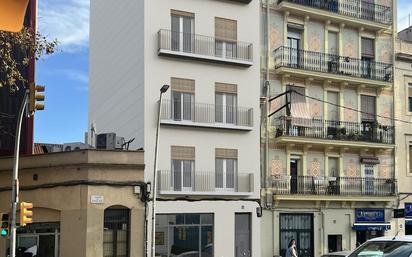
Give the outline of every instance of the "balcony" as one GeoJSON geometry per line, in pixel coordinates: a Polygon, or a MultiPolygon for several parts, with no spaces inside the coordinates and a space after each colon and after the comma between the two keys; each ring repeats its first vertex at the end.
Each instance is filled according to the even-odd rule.
{"type": "Polygon", "coordinates": [[[310,77],[327,80],[344,81],[351,83],[366,84],[373,86],[387,87],[390,86],[393,79],[393,65],[391,64],[377,62],[364,60],[341,56],[297,49],[281,46],[274,51],[275,67],[277,73],[292,73],[298,76],[310,77]]]}
{"type": "Polygon", "coordinates": [[[329,196],[357,196],[382,197],[395,196],[396,190],[396,180],[383,178],[351,177],[345,177],[303,176],[272,176],[272,186],[275,195],[307,195],[314,196],[312,195],[329,196]]]}
{"type": "Polygon", "coordinates": [[[323,120],[314,118],[312,119],[308,119],[282,116],[276,119],[273,123],[275,127],[275,137],[279,141],[294,141],[301,142],[304,140],[317,144],[333,145],[337,144],[355,147],[386,148],[393,148],[395,131],[393,126],[388,126],[376,123],[377,122],[367,122],[359,123],[355,122],[339,121],[323,120]],[[302,124],[307,124],[303,126],[302,124]]]}
{"type": "Polygon", "coordinates": [[[392,22],[392,11],[391,7],[381,5],[367,2],[363,0],[283,0],[278,0],[278,6],[280,10],[284,10],[294,14],[307,15],[333,21],[337,23],[343,23],[357,27],[361,26],[368,29],[379,30],[388,29],[392,22]]]}
{"type": "Polygon", "coordinates": [[[179,57],[187,59],[193,59],[212,62],[216,63],[229,64],[247,67],[253,65],[253,44],[239,41],[224,41],[211,37],[188,33],[184,33],[167,30],[159,30],[158,35],[158,55],[162,56],[179,57]]]}
{"type": "Polygon", "coordinates": [[[161,119],[161,124],[167,125],[188,126],[208,128],[227,129],[249,131],[253,129],[253,108],[240,107],[236,106],[225,106],[212,104],[196,103],[185,103],[174,106],[171,100],[165,100],[162,102],[161,119]]]}
{"type": "Polygon", "coordinates": [[[254,190],[254,173],[240,173],[231,176],[227,175],[223,177],[222,173],[220,176],[213,171],[210,172],[196,171],[191,174],[189,173],[182,174],[178,172],[175,173],[169,170],[158,171],[158,183],[159,194],[164,195],[195,195],[202,196],[215,195],[238,196],[248,196],[253,194],[254,190]]]}

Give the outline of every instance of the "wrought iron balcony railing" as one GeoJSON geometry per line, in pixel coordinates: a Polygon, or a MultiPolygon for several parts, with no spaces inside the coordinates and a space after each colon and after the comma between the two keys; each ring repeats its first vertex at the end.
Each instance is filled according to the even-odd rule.
{"type": "Polygon", "coordinates": [[[397,183],[395,179],[359,177],[336,177],[314,176],[290,176],[281,175],[277,176],[272,176],[272,187],[277,195],[288,195],[292,194],[303,195],[309,195],[354,196],[394,196],[396,192],[396,187],[397,183]]]}
{"type": "Polygon", "coordinates": [[[168,170],[160,170],[158,173],[159,182],[158,187],[160,194],[177,194],[181,193],[183,194],[222,195],[230,195],[249,194],[254,192],[254,173],[237,173],[231,174],[227,173],[226,175],[212,171],[204,172],[204,171],[182,172],[175,172],[168,170]]]}
{"type": "Polygon", "coordinates": [[[278,3],[287,2],[301,5],[314,8],[320,9],[339,14],[356,18],[367,20],[389,25],[392,24],[392,11],[391,7],[381,5],[373,3],[363,0],[346,0],[342,1],[336,0],[278,0],[278,3]]]}
{"type": "Polygon", "coordinates": [[[189,33],[185,33],[161,29],[158,33],[158,51],[159,55],[174,55],[196,59],[203,59],[222,63],[226,62],[241,65],[248,66],[252,65],[253,59],[253,44],[239,41],[230,41],[207,36],[200,35],[189,33]]]}
{"type": "Polygon", "coordinates": [[[391,82],[393,78],[393,64],[383,63],[368,60],[358,59],[335,55],[297,49],[284,46],[281,46],[274,51],[275,69],[283,67],[305,70],[339,75],[389,82],[391,82]]]}
{"type": "Polygon", "coordinates": [[[161,114],[161,122],[170,122],[177,125],[181,124],[185,125],[230,128],[242,127],[251,129],[253,126],[253,108],[240,107],[231,105],[222,105],[187,102],[189,103],[174,103],[170,100],[163,100],[161,114]]]}
{"type": "Polygon", "coordinates": [[[375,122],[366,122],[360,123],[354,122],[325,120],[313,118],[314,119],[307,119],[281,116],[283,117],[276,118],[274,122],[275,130],[275,136],[278,137],[284,136],[301,137],[305,137],[321,139],[335,140],[356,141],[361,141],[375,143],[390,144],[394,144],[395,130],[393,126],[382,125],[375,122]],[[306,124],[305,126],[297,125],[299,124],[306,124]]]}

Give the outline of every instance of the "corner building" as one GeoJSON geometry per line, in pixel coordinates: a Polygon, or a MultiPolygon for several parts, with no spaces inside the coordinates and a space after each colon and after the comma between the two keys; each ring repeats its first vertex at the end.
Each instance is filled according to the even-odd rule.
{"type": "Polygon", "coordinates": [[[251,256],[260,257],[260,219],[256,216],[260,198],[259,109],[259,1],[241,0],[204,0],[200,1],[186,0],[104,0],[93,0],[91,4],[89,118],[89,125],[96,128],[97,133],[113,132],[128,139],[135,138],[130,149],[143,148],[145,152],[145,181],[153,181],[156,126],[160,89],[165,83],[171,86],[164,96],[161,108],[158,177],[158,201],[156,205],[156,256],[172,256],[188,254],[192,256],[251,256]]]}
{"type": "Polygon", "coordinates": [[[388,1],[334,0],[330,1],[272,0],[261,2],[261,41],[262,135],[261,139],[262,181],[262,197],[265,207],[262,224],[262,237],[262,256],[284,255],[291,238],[297,239],[298,256],[315,257],[328,252],[353,249],[370,238],[384,235],[395,234],[397,228],[392,221],[392,210],[395,206],[397,185],[395,170],[395,125],[390,118],[394,117],[393,70],[394,57],[393,52],[396,2],[388,1]],[[286,95],[271,101],[267,99],[289,91],[286,95]],[[265,113],[269,114],[281,109],[269,118],[266,124],[265,113]],[[281,107],[289,102],[289,110],[281,107]]]}

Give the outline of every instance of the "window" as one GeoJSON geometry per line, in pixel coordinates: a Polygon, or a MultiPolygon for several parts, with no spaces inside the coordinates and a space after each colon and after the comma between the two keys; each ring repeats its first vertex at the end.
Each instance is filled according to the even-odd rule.
{"type": "Polygon", "coordinates": [[[172,145],[171,150],[172,168],[171,177],[172,187],[174,191],[192,191],[194,182],[194,178],[195,162],[194,164],[195,156],[195,147],[173,146],[172,145]]]}
{"type": "Polygon", "coordinates": [[[372,75],[374,70],[374,58],[375,60],[374,51],[375,53],[374,46],[374,39],[365,38],[361,38],[361,73],[363,77],[367,78],[371,78],[372,75]]]}
{"type": "Polygon", "coordinates": [[[362,0],[361,2],[360,0],[361,8],[361,17],[364,19],[370,20],[374,20],[375,14],[375,1],[373,0],[362,0]]]}
{"type": "Polygon", "coordinates": [[[194,14],[192,13],[174,10],[171,10],[171,40],[172,50],[176,51],[191,52],[193,51],[194,39],[194,14]]]}
{"type": "Polygon", "coordinates": [[[327,101],[332,104],[328,104],[327,106],[328,112],[328,120],[333,121],[339,121],[339,111],[337,106],[339,102],[339,93],[335,92],[328,91],[327,94],[327,101]]]}
{"type": "Polygon", "coordinates": [[[408,151],[409,157],[409,173],[412,173],[412,142],[409,142],[408,150],[409,152],[408,151]]]}
{"type": "Polygon", "coordinates": [[[220,83],[215,83],[215,121],[220,123],[237,124],[237,85],[228,84],[220,83]]]}
{"type": "Polygon", "coordinates": [[[215,180],[216,178],[215,184],[216,188],[220,190],[227,191],[235,191],[237,183],[237,157],[238,153],[236,149],[223,149],[217,148],[215,151],[216,160],[215,161],[216,171],[215,180]]]}
{"type": "Polygon", "coordinates": [[[288,62],[289,66],[296,68],[298,68],[299,67],[301,62],[300,58],[301,56],[300,52],[301,46],[301,36],[302,30],[296,28],[290,24],[288,24],[287,38],[288,48],[288,62]]]}
{"type": "Polygon", "coordinates": [[[328,157],[328,165],[329,177],[339,177],[339,159],[335,157],[328,157]]]}
{"type": "Polygon", "coordinates": [[[189,121],[194,120],[194,99],[195,85],[195,81],[189,79],[171,78],[172,102],[172,114],[173,120],[187,120],[189,121]]]}
{"type": "Polygon", "coordinates": [[[129,257],[129,251],[130,213],[129,209],[124,208],[122,209],[113,208],[109,208],[104,211],[103,253],[103,257],[129,257]]]}
{"type": "Polygon", "coordinates": [[[223,18],[215,17],[215,37],[216,41],[215,52],[216,56],[227,58],[237,58],[237,20],[231,20],[223,18]]]}
{"type": "Polygon", "coordinates": [[[168,257],[177,256],[204,257],[214,257],[214,237],[213,233],[214,229],[214,221],[213,214],[160,214],[156,216],[156,237],[155,242],[156,246],[155,250],[156,256],[168,257]]]}
{"type": "Polygon", "coordinates": [[[408,84],[408,112],[412,112],[412,84],[408,84]]]}
{"type": "Polygon", "coordinates": [[[361,117],[362,121],[374,121],[376,117],[376,98],[375,96],[361,95],[361,112],[362,110],[361,117]]]}
{"type": "Polygon", "coordinates": [[[329,56],[328,65],[328,71],[330,72],[337,73],[339,70],[339,51],[338,40],[338,36],[336,32],[330,32],[329,30],[328,35],[328,52],[329,56]]]}
{"type": "Polygon", "coordinates": [[[364,164],[365,182],[365,193],[368,194],[374,194],[374,165],[364,164]]]}

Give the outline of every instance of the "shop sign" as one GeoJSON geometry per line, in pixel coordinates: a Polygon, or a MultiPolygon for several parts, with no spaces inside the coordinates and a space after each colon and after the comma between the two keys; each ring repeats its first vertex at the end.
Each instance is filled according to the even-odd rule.
{"type": "Polygon", "coordinates": [[[405,217],[412,217],[412,203],[405,203],[405,217]]]}
{"type": "Polygon", "coordinates": [[[361,157],[360,162],[363,164],[368,164],[375,165],[380,163],[379,159],[376,157],[361,157]]]}
{"type": "Polygon", "coordinates": [[[355,221],[357,222],[361,222],[376,223],[385,222],[385,210],[383,209],[356,209],[355,212],[355,221]]]}

